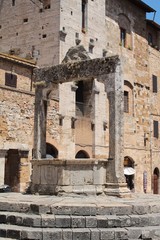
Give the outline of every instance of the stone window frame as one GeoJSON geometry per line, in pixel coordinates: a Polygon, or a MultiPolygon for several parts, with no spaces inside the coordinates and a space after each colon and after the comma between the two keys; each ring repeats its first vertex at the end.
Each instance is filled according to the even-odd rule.
{"type": "Polygon", "coordinates": [[[124,113],[128,114],[133,115],[134,111],[133,110],[134,103],[133,105],[134,102],[133,93],[133,86],[129,81],[125,80],[124,81],[124,113]],[[125,95],[126,93],[126,97],[125,95]]]}
{"type": "Polygon", "coordinates": [[[6,72],[5,75],[5,86],[16,88],[17,88],[17,75],[12,73],[6,72]]]}
{"type": "Polygon", "coordinates": [[[88,0],[82,0],[81,5],[81,9],[82,23],[82,32],[85,33],[86,33],[87,29],[87,24],[88,12],[87,14],[88,10],[87,12],[88,8],[88,0]]]}
{"type": "Polygon", "coordinates": [[[126,15],[122,13],[121,12],[118,16],[118,21],[120,32],[120,46],[127,48],[130,50],[132,49],[132,43],[131,26],[131,22],[127,15],[126,15]]]}
{"type": "Polygon", "coordinates": [[[153,93],[158,93],[158,85],[157,76],[153,74],[152,77],[152,89],[153,93]]]}
{"type": "Polygon", "coordinates": [[[157,120],[153,120],[153,137],[158,139],[159,137],[159,122],[157,120]]]}

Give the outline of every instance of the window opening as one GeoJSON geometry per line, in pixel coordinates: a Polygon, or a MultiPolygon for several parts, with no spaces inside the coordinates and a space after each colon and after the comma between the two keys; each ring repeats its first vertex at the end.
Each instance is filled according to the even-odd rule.
{"type": "Polygon", "coordinates": [[[129,93],[126,91],[124,91],[124,112],[128,113],[129,111],[129,93]]]}
{"type": "Polygon", "coordinates": [[[153,133],[155,138],[158,138],[159,136],[159,130],[158,127],[159,129],[159,125],[158,121],[155,121],[154,119],[153,124],[153,133]]]}
{"type": "Polygon", "coordinates": [[[124,28],[120,28],[120,40],[121,46],[125,47],[126,43],[126,30],[124,28]]]}
{"type": "Polygon", "coordinates": [[[82,32],[85,32],[86,31],[87,23],[87,0],[82,0],[82,32]]]}
{"type": "Polygon", "coordinates": [[[12,0],[12,6],[15,6],[15,0],[12,0]]]}
{"type": "Polygon", "coordinates": [[[149,45],[152,45],[153,43],[153,38],[151,33],[148,33],[148,41],[149,45]]]}
{"type": "Polygon", "coordinates": [[[28,22],[28,18],[26,18],[22,20],[24,21],[22,22],[27,23],[28,22]]]}
{"type": "Polygon", "coordinates": [[[9,73],[5,73],[5,85],[7,86],[16,88],[17,86],[17,76],[15,74],[9,73]]]}
{"type": "Polygon", "coordinates": [[[153,89],[153,93],[157,93],[158,91],[157,78],[157,76],[153,75],[152,76],[152,83],[153,89]]]}

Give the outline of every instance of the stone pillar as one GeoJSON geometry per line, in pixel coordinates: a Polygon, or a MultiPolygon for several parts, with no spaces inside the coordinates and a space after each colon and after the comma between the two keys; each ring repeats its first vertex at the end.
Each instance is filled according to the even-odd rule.
{"type": "Polygon", "coordinates": [[[99,82],[95,79],[94,81],[93,90],[93,94],[94,94],[93,98],[94,98],[93,102],[94,106],[93,115],[92,117],[94,125],[93,138],[93,157],[98,159],[103,159],[107,158],[106,139],[106,126],[107,122],[106,115],[107,114],[106,109],[106,94],[104,86],[104,84],[99,82]]]}
{"type": "Polygon", "coordinates": [[[28,156],[29,151],[27,150],[19,150],[20,163],[19,170],[19,180],[20,184],[19,189],[20,192],[25,192],[26,188],[28,187],[30,176],[30,168],[28,156]]]}
{"type": "Polygon", "coordinates": [[[34,124],[34,158],[37,159],[45,158],[46,156],[46,126],[47,108],[47,99],[44,99],[43,96],[43,87],[39,86],[36,86],[35,97],[35,105],[34,124]]]}
{"type": "Polygon", "coordinates": [[[121,62],[117,63],[116,69],[114,73],[110,73],[105,76],[104,84],[105,84],[108,100],[109,98],[109,159],[107,167],[107,172],[105,193],[109,195],[118,195],[116,196],[124,195],[128,195],[130,191],[127,188],[126,184],[123,170],[124,148],[124,114],[123,85],[123,81],[121,77],[121,72],[120,63],[121,62]]]}
{"type": "Polygon", "coordinates": [[[61,119],[60,134],[60,142],[59,155],[59,159],[74,159],[75,157],[75,132],[74,128],[76,123],[75,112],[76,107],[75,102],[75,92],[77,87],[72,82],[70,83],[66,83],[60,84],[59,89],[59,114],[61,119]]]}
{"type": "Polygon", "coordinates": [[[4,184],[5,176],[5,162],[7,151],[8,150],[1,149],[0,152],[0,185],[3,185],[4,184]]]}

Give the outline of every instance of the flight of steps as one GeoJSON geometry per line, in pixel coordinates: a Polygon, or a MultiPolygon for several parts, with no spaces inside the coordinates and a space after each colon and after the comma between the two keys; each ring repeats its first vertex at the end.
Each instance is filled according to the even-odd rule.
{"type": "Polygon", "coordinates": [[[119,204],[111,206],[100,206],[94,207],[90,205],[86,206],[66,205],[60,205],[57,203],[52,205],[23,203],[10,203],[0,202],[0,239],[10,239],[51,240],[49,239],[56,240],[127,240],[140,239],[151,240],[160,239],[160,205],[146,205],[141,204],[131,205],[119,204]]]}

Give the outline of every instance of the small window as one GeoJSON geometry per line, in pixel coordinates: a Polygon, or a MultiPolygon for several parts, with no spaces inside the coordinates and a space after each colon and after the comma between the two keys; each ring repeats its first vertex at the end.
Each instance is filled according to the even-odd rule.
{"type": "Polygon", "coordinates": [[[9,73],[5,73],[5,85],[7,86],[16,88],[17,86],[17,76],[15,74],[9,73]]]}
{"type": "Polygon", "coordinates": [[[126,91],[124,91],[124,112],[128,113],[129,111],[129,93],[126,91]]]}
{"type": "Polygon", "coordinates": [[[120,42],[121,46],[125,47],[126,45],[126,30],[122,28],[120,28],[120,42]]]}
{"type": "Polygon", "coordinates": [[[87,0],[82,0],[82,32],[86,32],[87,24],[87,0]]]}
{"type": "Polygon", "coordinates": [[[153,136],[156,138],[160,137],[159,136],[159,130],[158,127],[159,129],[159,125],[158,121],[153,121],[153,136]]]}
{"type": "Polygon", "coordinates": [[[158,76],[152,75],[152,81],[153,93],[157,93],[158,91],[157,77],[158,76]]]}
{"type": "Polygon", "coordinates": [[[28,22],[28,18],[26,18],[22,20],[24,21],[22,22],[27,23],[28,22]]]}
{"type": "Polygon", "coordinates": [[[15,6],[15,0],[12,0],[12,6],[15,6]]]}
{"type": "Polygon", "coordinates": [[[153,43],[153,38],[151,33],[148,33],[148,41],[149,45],[152,45],[153,43]]]}

